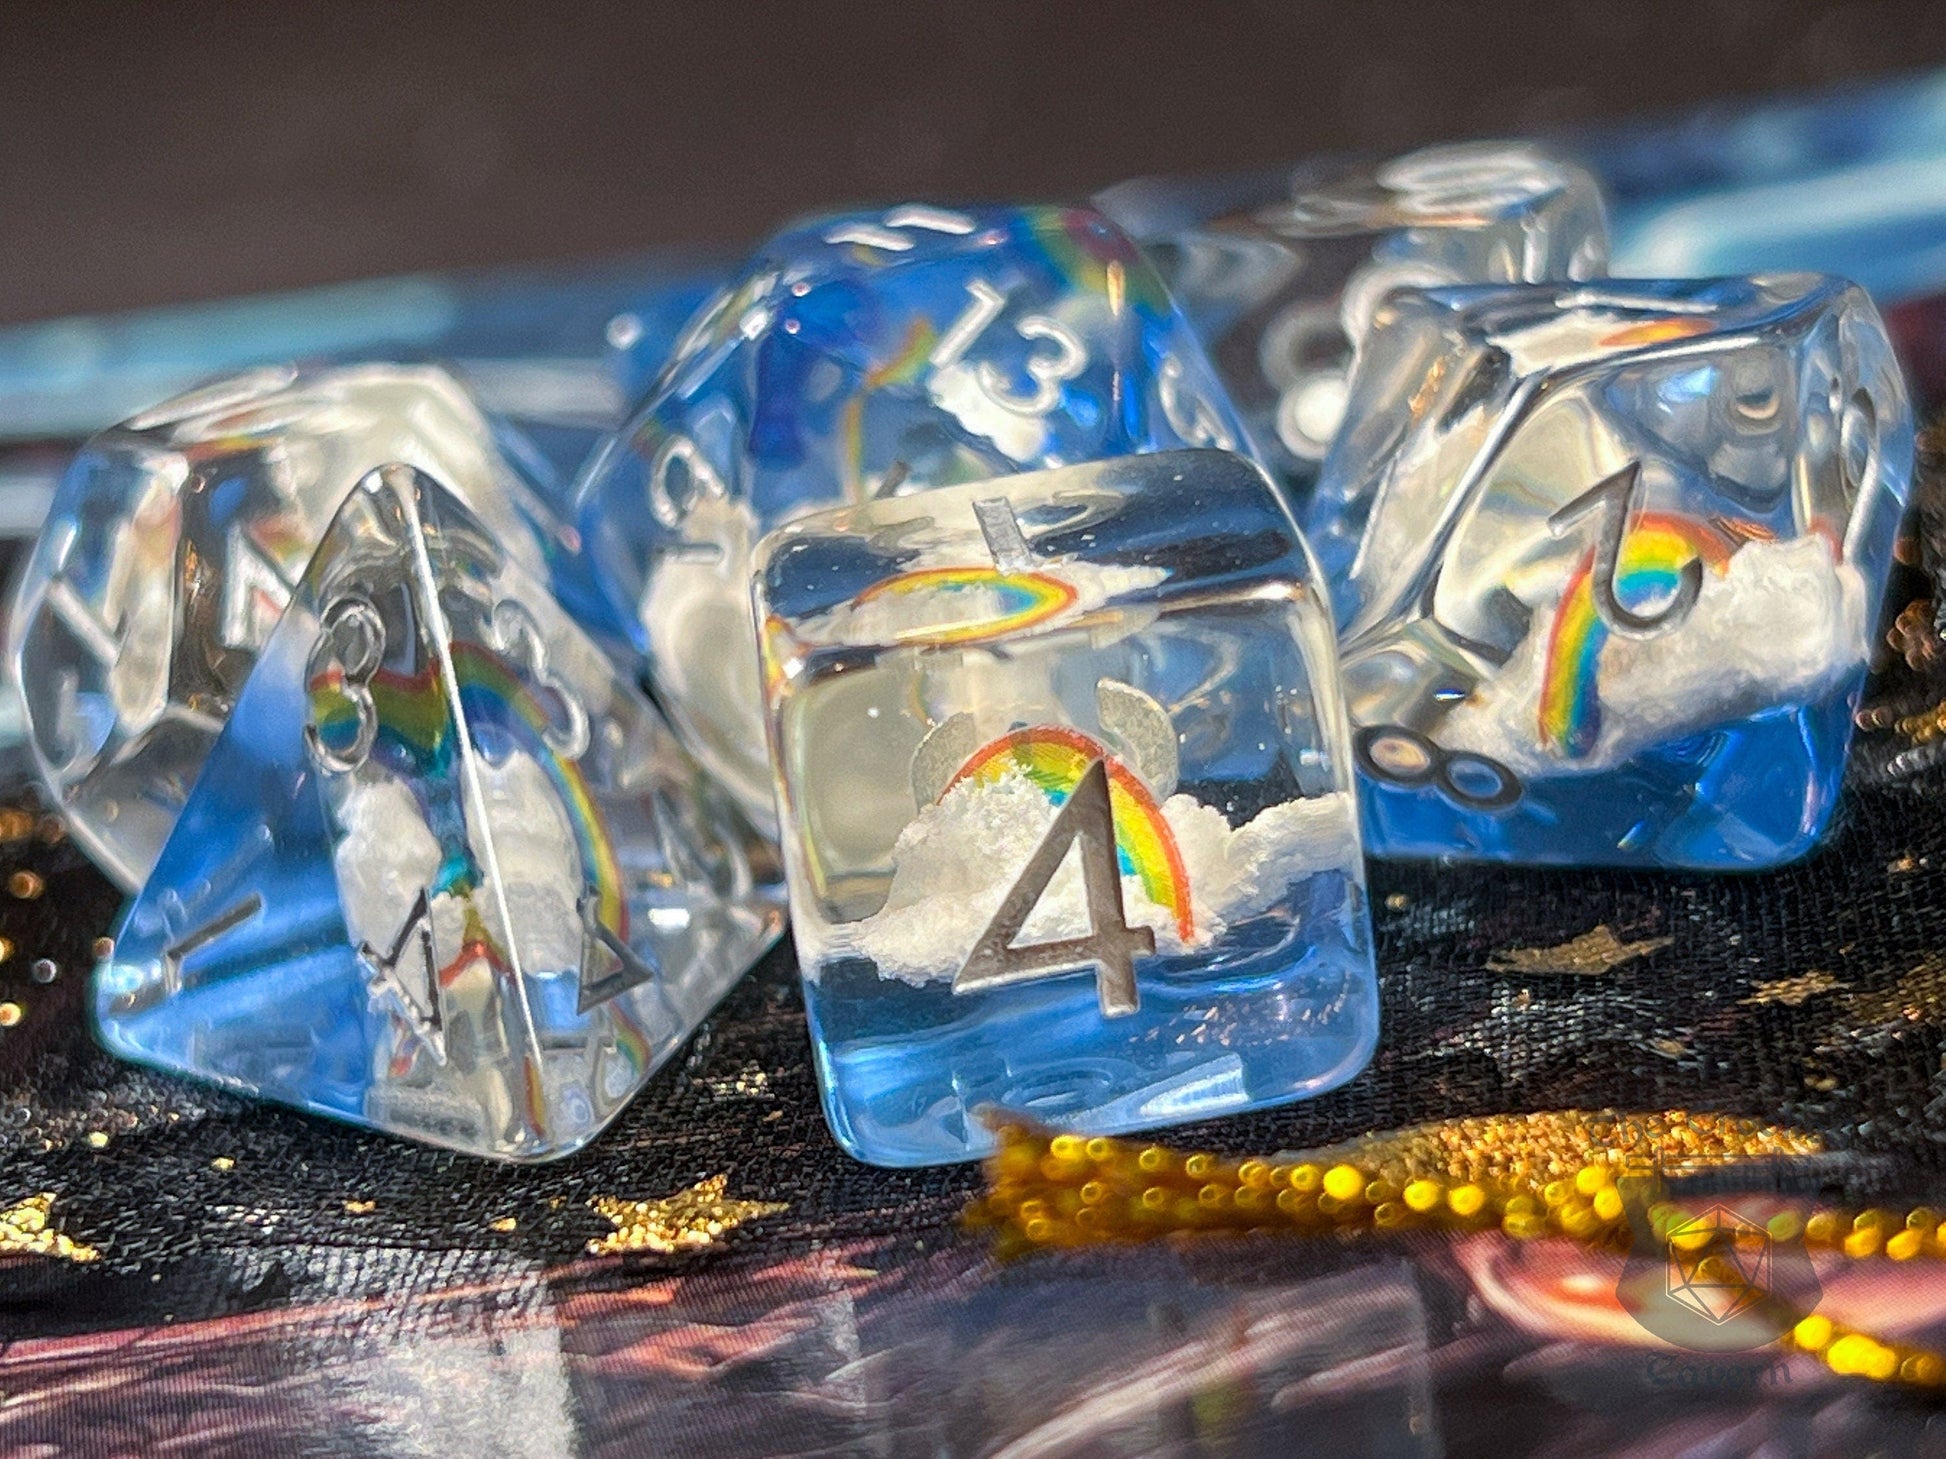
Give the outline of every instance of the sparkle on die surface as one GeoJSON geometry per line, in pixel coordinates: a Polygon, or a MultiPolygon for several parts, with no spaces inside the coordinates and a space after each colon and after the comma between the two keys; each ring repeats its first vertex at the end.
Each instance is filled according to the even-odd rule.
{"type": "Polygon", "coordinates": [[[782,929],[781,896],[739,814],[703,779],[653,709],[479,518],[429,476],[399,465],[371,473],[344,501],[266,642],[177,824],[95,980],[95,1014],[105,1042],[119,1053],[315,1111],[478,1154],[534,1160],[571,1152],[600,1131],[782,929]]]}
{"type": "Polygon", "coordinates": [[[1096,212],[1069,208],[951,208],[914,204],[815,220],[780,233],[694,322],[626,429],[594,460],[577,488],[578,523],[621,615],[638,623],[658,690],[694,751],[763,825],[774,816],[749,591],[751,553],[761,535],[806,512],[1045,467],[1185,446],[1237,447],[1243,436],[1197,344],[1151,267],[1127,237],[1096,212]]]}
{"type": "Polygon", "coordinates": [[[1538,863],[1744,869],[1781,864],[1814,846],[1832,812],[1913,461],[1913,429],[1902,380],[1876,311],[1857,287],[1815,274],[1741,279],[1401,291],[1382,304],[1360,358],[1347,420],[1304,519],[1337,601],[1345,689],[1361,766],[1367,843],[1374,855],[1467,856],[1538,863]]]}
{"type": "Polygon", "coordinates": [[[797,520],[767,539],[759,555],[758,590],[794,925],[828,1119],[848,1151],[879,1164],[914,1165],[974,1157],[993,1139],[975,1112],[989,1103],[1092,1134],[1144,1127],[1288,1101],[1337,1085],[1362,1067],[1376,1035],[1376,991],[1345,725],[1336,686],[1328,612],[1289,517],[1260,468],[1228,452],[1188,451],[1137,456],[884,500],[797,520]]]}

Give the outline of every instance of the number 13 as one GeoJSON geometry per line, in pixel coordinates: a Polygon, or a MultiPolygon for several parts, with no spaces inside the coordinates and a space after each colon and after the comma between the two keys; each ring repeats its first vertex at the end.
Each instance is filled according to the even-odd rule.
{"type": "MultiPolygon", "coordinates": [[[[1015,326],[1016,334],[1028,341],[1046,341],[1054,347],[1050,353],[1029,353],[1025,369],[1034,382],[1034,389],[1023,397],[1010,389],[1005,375],[990,362],[982,362],[975,373],[982,392],[1001,408],[1025,416],[1045,415],[1060,403],[1062,383],[1077,377],[1088,364],[1087,349],[1069,327],[1043,313],[1023,316],[1015,326]]],[[[935,371],[957,363],[1006,307],[1006,296],[983,280],[972,280],[966,287],[973,300],[941,337],[927,361],[935,371]]]]}

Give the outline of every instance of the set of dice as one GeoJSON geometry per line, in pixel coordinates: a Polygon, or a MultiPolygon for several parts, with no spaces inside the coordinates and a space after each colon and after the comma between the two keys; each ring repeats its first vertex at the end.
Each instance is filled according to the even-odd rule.
{"type": "Polygon", "coordinates": [[[116,1051],[320,1112],[488,1156],[547,1159],[593,1138],[783,929],[787,897],[828,1119],[847,1151],[895,1166],[964,1159],[989,1148],[988,1106],[1102,1134],[1291,1101],[1356,1075],[1378,1033],[1364,854],[1748,871],[1802,855],[1829,822],[1913,459],[1910,409],[1878,316],[1856,286],[1813,275],[1649,282],[1608,280],[1601,193],[1585,171],[1534,146],[1481,144],[1301,172],[1243,197],[1132,183],[1087,209],[906,207],[819,220],[782,233],[693,321],[632,417],[568,483],[436,368],[371,365],[250,375],[174,401],[97,438],[69,474],[26,578],[10,644],[43,773],[78,836],[135,896],[95,983],[99,1030],[116,1051]]]}

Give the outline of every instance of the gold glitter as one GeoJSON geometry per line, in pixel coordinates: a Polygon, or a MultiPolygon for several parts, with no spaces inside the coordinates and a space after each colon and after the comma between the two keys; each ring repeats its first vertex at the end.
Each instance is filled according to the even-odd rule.
{"type": "Polygon", "coordinates": [[[0,1028],[10,1028],[19,1024],[24,1016],[24,1011],[18,1003],[11,1001],[0,1001],[0,1028]]]}
{"type": "Polygon", "coordinates": [[[588,1242],[589,1253],[597,1255],[647,1251],[665,1254],[708,1247],[724,1234],[749,1221],[788,1210],[786,1203],[735,1200],[726,1196],[727,1176],[717,1174],[662,1200],[630,1201],[598,1196],[589,1204],[617,1228],[611,1236],[588,1242]]]}
{"type": "Polygon", "coordinates": [[[46,886],[43,880],[36,872],[24,869],[15,871],[10,877],[8,883],[9,890],[14,897],[25,900],[37,899],[43,892],[46,886]]]}
{"type": "Polygon", "coordinates": [[[1385,907],[1391,911],[1404,911],[1410,906],[1410,899],[1405,893],[1392,893],[1385,898],[1385,907]]]}
{"type": "Polygon", "coordinates": [[[212,1159],[210,1163],[212,1169],[221,1172],[226,1172],[234,1168],[235,1162],[233,1158],[226,1156],[219,1156],[212,1159]]]}
{"type": "Polygon", "coordinates": [[[85,1137],[87,1145],[98,1150],[104,1148],[109,1144],[110,1138],[106,1132],[100,1131],[91,1131],[85,1137]]]}
{"type": "Polygon", "coordinates": [[[1599,926],[1557,947],[1512,949],[1491,955],[1487,964],[1488,971],[1500,973],[1593,975],[1607,972],[1622,963],[1651,954],[1671,945],[1674,939],[1666,936],[1623,943],[1606,923],[1599,926]]]}
{"type": "Polygon", "coordinates": [[[11,940],[0,936],[0,962],[4,962],[11,957],[14,951],[14,945],[11,940]]]}
{"type": "Polygon", "coordinates": [[[369,1214],[375,1210],[377,1204],[371,1200],[348,1199],[343,1202],[343,1209],[347,1214],[356,1215],[362,1215],[369,1214]]]}
{"type": "Polygon", "coordinates": [[[34,814],[24,809],[9,807],[0,809],[0,843],[24,839],[32,834],[36,824],[36,818],[34,814]]]}
{"type": "Polygon", "coordinates": [[[1923,1022],[1946,1001],[1946,956],[1931,954],[1902,976],[1888,989],[1852,991],[1843,1001],[1847,1021],[1864,1028],[1878,1028],[1893,1025],[1901,1021],[1923,1022]]]}
{"type": "Polygon", "coordinates": [[[489,1223],[489,1228],[495,1232],[508,1233],[515,1231],[518,1225],[517,1218],[510,1216],[496,1219],[489,1223]]]}
{"type": "Polygon", "coordinates": [[[100,1255],[96,1249],[74,1241],[62,1232],[50,1228],[49,1218],[55,1197],[52,1193],[42,1192],[0,1213],[0,1255],[30,1255],[53,1256],[80,1263],[93,1262],[100,1255]]]}
{"type": "Polygon", "coordinates": [[[98,961],[104,961],[111,957],[114,951],[115,945],[113,937],[102,936],[95,939],[92,945],[93,956],[98,961]]]}
{"type": "Polygon", "coordinates": [[[1781,1005],[1791,1007],[1800,1006],[1814,996],[1849,986],[1825,970],[1812,970],[1799,975],[1755,984],[1751,993],[1739,1001],[1744,1006],[1781,1005]]]}

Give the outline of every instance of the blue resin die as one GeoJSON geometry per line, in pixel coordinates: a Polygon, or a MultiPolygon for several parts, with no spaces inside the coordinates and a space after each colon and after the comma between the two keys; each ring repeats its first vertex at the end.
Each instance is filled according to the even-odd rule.
{"type": "Polygon", "coordinates": [[[1359,1071],[1374,1045],[1377,1003],[1347,729],[1337,687],[1329,612],[1290,518],[1260,468],[1231,452],[1181,450],[1015,476],[806,516],[767,537],[758,555],[757,590],[793,925],[828,1121],[847,1150],[873,1164],[918,1165],[972,1158],[992,1145],[979,1109],[992,1105],[1085,1133],[1114,1133],[1276,1104],[1334,1087],[1359,1071]]]}
{"type": "Polygon", "coordinates": [[[764,533],[804,512],[1080,461],[1186,446],[1236,447],[1243,438],[1201,351],[1152,270],[1125,235],[1095,212],[1060,208],[952,209],[917,204],[809,222],[778,235],[693,323],[632,421],[594,462],[578,488],[578,522],[620,615],[638,626],[659,693],[688,742],[756,818],[773,816],[748,587],[752,544],[764,533]]]}
{"type": "Polygon", "coordinates": [[[1400,291],[1383,303],[1361,351],[1346,422],[1304,520],[1337,602],[1344,684],[1362,776],[1367,846],[1377,855],[1474,857],[1517,862],[1719,869],[1775,866],[1813,847],[1832,812],[1913,462],[1913,427],[1904,387],[1879,317],[1858,287],[1820,275],[1796,274],[1698,281],[1400,291]]]}
{"type": "Polygon", "coordinates": [[[701,776],[654,710],[476,513],[424,472],[396,465],[371,472],[345,495],[259,653],[176,823],[95,980],[95,1011],[103,1041],[118,1054],[292,1105],[479,1155],[534,1161],[574,1151],[608,1123],[783,928],[782,892],[741,817],[701,776]]]}

